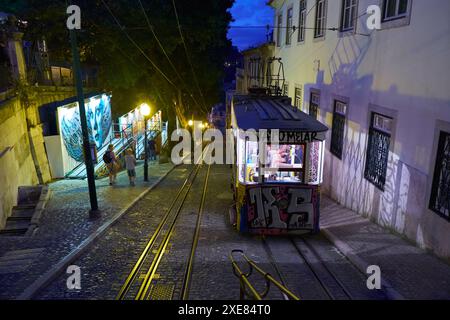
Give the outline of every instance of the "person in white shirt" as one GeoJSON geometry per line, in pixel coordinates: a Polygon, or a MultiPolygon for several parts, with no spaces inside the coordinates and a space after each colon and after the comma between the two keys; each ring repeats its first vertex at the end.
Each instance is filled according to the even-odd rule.
{"type": "Polygon", "coordinates": [[[131,149],[126,150],[125,161],[126,168],[131,186],[134,186],[135,184],[136,174],[135,170],[136,164],[136,159],[133,153],[133,150],[131,149]]]}

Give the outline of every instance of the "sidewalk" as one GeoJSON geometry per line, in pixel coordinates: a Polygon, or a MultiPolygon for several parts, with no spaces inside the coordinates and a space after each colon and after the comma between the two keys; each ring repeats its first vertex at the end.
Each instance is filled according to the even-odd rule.
{"type": "Polygon", "coordinates": [[[354,264],[365,274],[368,265],[378,265],[381,270],[382,285],[391,297],[395,299],[450,299],[450,265],[431,254],[415,246],[407,241],[352,211],[338,204],[324,195],[321,202],[321,229],[324,235],[354,264]]]}
{"type": "Polygon", "coordinates": [[[109,178],[104,178],[96,181],[98,204],[101,211],[101,216],[95,220],[89,219],[90,204],[87,184],[87,180],[62,180],[49,184],[50,198],[40,220],[39,226],[33,237],[12,237],[4,236],[0,238],[0,258],[2,266],[0,270],[0,299],[15,299],[41,276],[56,266],[65,257],[76,249],[86,244],[94,236],[104,230],[106,224],[111,222],[125,212],[125,210],[141,197],[154,185],[174,168],[173,163],[161,164],[152,161],[149,166],[149,182],[143,182],[143,166],[140,161],[136,170],[137,178],[135,187],[130,187],[127,174],[125,170],[118,174],[116,186],[109,186],[109,178]]]}

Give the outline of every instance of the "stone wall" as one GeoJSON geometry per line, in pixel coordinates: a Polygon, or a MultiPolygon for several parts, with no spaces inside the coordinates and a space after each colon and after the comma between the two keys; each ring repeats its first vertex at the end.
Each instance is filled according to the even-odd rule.
{"type": "Polygon", "coordinates": [[[38,179],[32,155],[31,155],[29,138],[26,119],[26,114],[18,98],[14,98],[0,104],[0,183],[1,187],[0,198],[0,228],[4,227],[7,217],[11,214],[11,210],[17,201],[17,191],[19,186],[24,185],[34,185],[38,183],[38,179]]]}
{"type": "Polygon", "coordinates": [[[7,100],[0,101],[0,220],[0,229],[4,227],[7,217],[11,215],[11,210],[17,201],[17,191],[19,186],[25,186],[48,183],[52,178],[45,147],[41,122],[39,115],[39,106],[49,103],[66,99],[75,95],[73,88],[49,87],[27,87],[21,94],[7,100]]]}

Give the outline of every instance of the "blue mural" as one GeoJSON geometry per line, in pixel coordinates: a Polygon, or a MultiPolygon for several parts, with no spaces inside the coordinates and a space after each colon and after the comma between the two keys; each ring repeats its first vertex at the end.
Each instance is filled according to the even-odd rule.
{"type": "MultiPolygon", "coordinates": [[[[86,110],[87,123],[89,132],[89,138],[91,142],[95,142],[97,150],[106,144],[111,130],[112,122],[110,96],[104,95],[91,98],[88,103],[85,104],[86,110]]],[[[66,150],[70,157],[79,162],[83,161],[83,155],[82,142],[83,144],[80,118],[79,107],[69,108],[62,107],[60,114],[60,123],[61,133],[66,150]]]]}

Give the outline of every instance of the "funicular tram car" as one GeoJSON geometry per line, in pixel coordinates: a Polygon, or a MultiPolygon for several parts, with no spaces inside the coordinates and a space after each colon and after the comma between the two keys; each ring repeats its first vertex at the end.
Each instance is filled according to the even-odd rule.
{"type": "Polygon", "coordinates": [[[232,182],[235,203],[230,211],[231,222],[241,232],[246,233],[272,235],[314,233],[319,232],[319,218],[320,186],[322,182],[325,138],[328,128],[314,118],[292,106],[290,97],[280,96],[237,95],[232,98],[230,123],[235,141],[235,163],[233,167],[232,182]],[[278,129],[279,145],[271,146],[270,137],[278,129]],[[248,138],[247,130],[255,129],[257,140],[248,138]],[[258,143],[262,136],[263,129],[267,134],[267,143],[262,144],[258,143]],[[260,157],[265,157],[264,161],[260,161],[260,157]]]}

